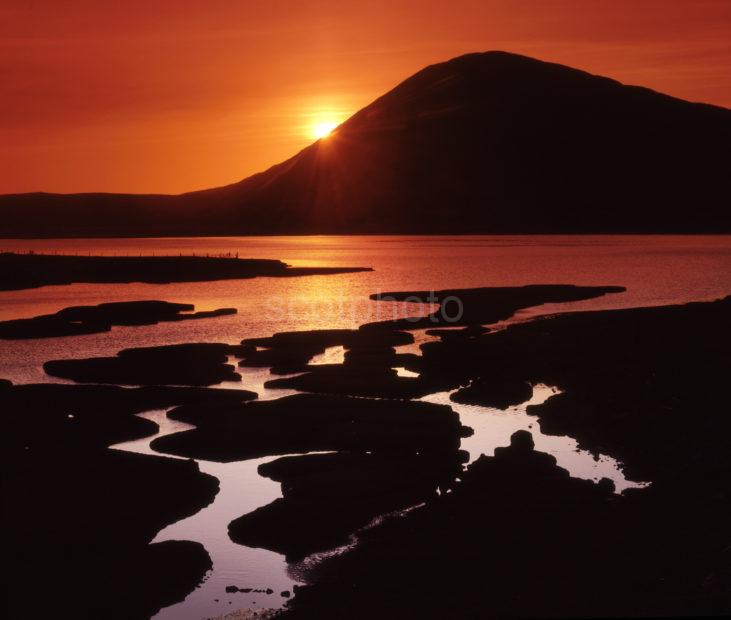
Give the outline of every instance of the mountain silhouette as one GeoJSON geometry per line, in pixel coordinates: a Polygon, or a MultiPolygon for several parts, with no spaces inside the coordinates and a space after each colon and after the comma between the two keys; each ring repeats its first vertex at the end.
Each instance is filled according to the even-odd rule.
{"type": "Polygon", "coordinates": [[[563,66],[503,52],[467,54],[423,69],[351,117],[325,139],[317,141],[290,159],[232,185],[179,195],[61,194],[34,193],[0,196],[0,237],[366,233],[612,233],[731,232],[731,186],[730,179],[731,109],[686,101],[563,66]]]}

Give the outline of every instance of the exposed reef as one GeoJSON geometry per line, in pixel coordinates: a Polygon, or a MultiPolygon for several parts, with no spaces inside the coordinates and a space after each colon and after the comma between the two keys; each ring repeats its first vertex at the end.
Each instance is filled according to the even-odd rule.
{"type": "Polygon", "coordinates": [[[3,422],[6,433],[5,454],[8,458],[29,451],[41,452],[55,446],[72,451],[75,446],[96,445],[108,445],[131,440],[154,434],[158,428],[153,422],[133,415],[148,410],[195,404],[232,405],[257,397],[253,392],[236,389],[213,389],[186,387],[160,387],[156,386],[133,388],[105,385],[28,384],[14,386],[8,382],[0,382],[0,406],[3,412],[3,422]]]}
{"type": "MultiPolygon", "coordinates": [[[[465,326],[461,329],[431,329],[429,333],[457,346],[461,342],[477,340],[489,331],[483,324],[508,319],[518,310],[545,303],[576,301],[622,291],[623,287],[579,287],[568,285],[536,285],[522,287],[460,289],[432,292],[428,291],[378,294],[370,297],[382,301],[417,301],[439,303],[439,309],[425,317],[415,317],[367,324],[356,330],[338,330],[334,332],[296,332],[269,339],[258,339],[243,342],[268,347],[242,360],[239,365],[272,364],[276,373],[303,372],[296,376],[270,380],[265,384],[267,388],[284,388],[319,393],[409,399],[462,386],[475,376],[443,368],[431,373],[418,356],[397,353],[392,347],[413,342],[413,337],[407,332],[397,330],[412,330],[436,325],[465,326]],[[314,355],[335,344],[343,345],[346,349],[345,362],[337,365],[306,365],[314,355]],[[395,370],[398,366],[419,374],[416,378],[399,376],[395,370]]],[[[522,382],[505,387],[507,400],[498,398],[495,405],[501,407],[519,403],[530,388],[522,382]]],[[[494,388],[501,380],[493,380],[494,388]]]]}
{"type": "Polygon", "coordinates": [[[320,330],[278,333],[269,338],[246,339],[241,344],[258,347],[256,351],[244,357],[239,366],[271,366],[274,374],[303,373],[296,376],[270,380],[264,385],[268,388],[284,388],[310,392],[360,396],[379,396],[397,398],[411,398],[425,394],[418,383],[410,378],[399,377],[393,367],[408,365],[413,359],[413,355],[397,354],[394,347],[412,343],[414,339],[410,333],[386,328],[347,330],[320,330]],[[312,365],[308,363],[314,356],[333,346],[343,346],[345,350],[344,364],[318,364],[312,365]]]}
{"type": "Polygon", "coordinates": [[[388,617],[500,617],[506,613],[519,617],[562,615],[561,611],[578,608],[605,586],[595,582],[593,554],[608,543],[604,529],[614,513],[612,486],[570,478],[567,471],[556,467],[554,457],[534,451],[529,433],[514,434],[511,448],[497,449],[494,457],[481,457],[462,474],[462,481],[451,490],[402,517],[387,519],[375,527],[359,534],[359,544],[345,553],[316,564],[307,574],[314,585],[299,588],[286,616],[335,618],[344,616],[361,618],[388,617]],[[565,541],[577,527],[582,528],[584,547],[567,551],[565,541]],[[568,582],[573,596],[567,600],[571,607],[562,606],[566,596],[564,580],[577,577],[581,580],[568,582]]]}
{"type": "Polygon", "coordinates": [[[458,384],[472,383],[454,395],[455,400],[493,406],[511,403],[528,384],[545,383],[559,387],[563,393],[528,409],[537,416],[543,433],[575,436],[582,447],[620,459],[629,478],[652,481],[648,488],[627,490],[620,496],[613,495],[611,482],[594,483],[570,478],[550,456],[535,452],[526,433],[515,434],[511,447],[477,460],[446,495],[428,499],[424,507],[360,533],[360,544],[343,554],[304,565],[310,586],[300,588],[288,611],[291,617],[451,617],[458,607],[460,617],[576,617],[702,615],[731,613],[731,562],[727,524],[731,519],[731,452],[727,449],[731,426],[725,387],[731,343],[731,297],[720,301],[679,306],[565,314],[510,326],[503,331],[422,344],[421,377],[449,377],[458,384]]]}
{"type": "Polygon", "coordinates": [[[270,401],[254,402],[237,406],[223,405],[182,406],[169,412],[169,417],[195,425],[194,429],[157,438],[151,443],[154,450],[180,456],[225,462],[271,455],[319,451],[376,451],[389,454],[434,453],[457,450],[461,436],[470,435],[471,431],[460,424],[458,417],[449,407],[425,403],[376,400],[302,394],[270,401]]]}
{"type": "MultiPolygon", "coordinates": [[[[412,317],[370,324],[364,327],[389,326],[396,329],[408,329],[431,328],[438,326],[454,327],[459,326],[470,326],[472,330],[462,335],[474,334],[478,332],[480,326],[508,319],[519,310],[548,303],[557,303],[587,300],[607,294],[624,292],[626,288],[619,286],[530,285],[519,287],[493,287],[429,291],[388,292],[370,295],[371,299],[381,301],[419,303],[434,303],[439,305],[438,309],[425,317],[412,317]]],[[[444,336],[443,331],[437,335],[444,336]]]]}
{"type": "Polygon", "coordinates": [[[422,345],[421,371],[427,376],[449,374],[462,381],[474,379],[474,385],[454,395],[461,402],[489,405],[490,383],[497,382],[492,394],[526,382],[558,386],[564,393],[528,410],[538,416],[543,432],[577,437],[583,447],[611,454],[625,463],[629,474],[636,479],[673,478],[688,470],[689,463],[677,455],[689,454],[698,467],[704,461],[709,467],[720,454],[731,419],[724,414],[724,387],[731,347],[731,297],[720,301],[679,306],[574,313],[538,319],[463,342],[430,342],[422,345]]]}
{"type": "Polygon", "coordinates": [[[472,380],[468,386],[461,389],[451,395],[450,399],[455,402],[463,404],[470,404],[506,410],[508,408],[530,400],[533,393],[533,388],[529,382],[496,373],[497,374],[484,376],[472,380]]]}
{"type": "Polygon", "coordinates": [[[128,389],[110,386],[36,385],[4,385],[0,390],[0,409],[3,413],[3,522],[6,534],[5,559],[8,565],[6,612],[11,617],[26,617],[42,586],[44,600],[52,601],[54,609],[71,610],[77,618],[147,619],[162,607],[180,601],[198,584],[212,564],[202,545],[181,540],[148,545],[160,528],[192,514],[212,501],[219,486],[215,478],[201,473],[194,462],[109,450],[108,445],[155,434],[157,425],[132,414],[148,409],[197,402],[237,402],[252,395],[234,390],[210,390],[195,388],[148,388],[128,389]]]}
{"type": "Polygon", "coordinates": [[[229,345],[221,343],[192,343],[128,349],[120,351],[116,357],[102,357],[83,359],[54,360],[44,363],[43,367],[46,373],[50,375],[79,382],[96,383],[109,383],[125,385],[180,385],[203,386],[216,384],[225,381],[240,381],[241,377],[235,370],[234,366],[227,363],[229,355],[242,355],[251,349],[243,345],[229,345]]]}
{"type": "Polygon", "coordinates": [[[350,330],[286,332],[233,345],[205,343],[123,350],[114,358],[49,362],[77,380],[208,380],[233,372],[228,357],[242,358],[241,366],[262,366],[302,375],[271,380],[267,387],[293,387],[314,392],[263,402],[243,402],[256,396],[243,391],[190,388],[43,385],[15,386],[0,380],[0,404],[10,439],[7,456],[10,529],[21,533],[10,560],[27,572],[50,549],[50,567],[59,572],[63,552],[72,556],[69,573],[59,579],[61,604],[72,609],[81,591],[74,577],[100,588],[77,608],[96,611],[103,594],[123,598],[122,586],[135,588],[119,606],[119,617],[139,617],[185,595],[208,566],[202,550],[184,542],[161,549],[144,546],[158,527],[206,504],[215,490],[192,462],[110,452],[105,445],[153,434],[157,425],[131,414],[146,409],[176,406],[168,415],[196,428],[156,438],[151,447],[167,454],[222,462],[317,451],[335,453],[284,457],[260,467],[260,473],[282,483],[282,498],[234,520],[228,528],[233,541],[282,552],[311,585],[299,588],[286,613],[296,618],[693,616],[731,613],[730,495],[731,459],[726,386],[731,346],[731,299],[677,306],[556,315],[487,332],[482,326],[532,304],[581,299],[619,290],[615,287],[558,287],[463,290],[464,328],[432,331],[440,340],[421,344],[421,356],[398,353],[395,347],[414,341],[409,329],[431,320],[384,322],[350,330]],[[527,431],[514,433],[510,446],[478,459],[463,472],[459,440],[471,433],[448,406],[403,400],[449,388],[453,401],[502,408],[527,400],[538,382],[558,387],[561,393],[530,409],[543,433],[575,436],[581,447],[619,459],[629,479],[651,481],[651,486],[615,494],[612,482],[572,479],[553,457],[536,451],[527,431]],[[311,365],[312,358],[332,346],[345,347],[344,364],[311,365]],[[355,531],[360,542],[336,555],[308,556],[348,543],[355,531]],[[169,576],[169,587],[153,583],[153,570],[169,576]],[[403,365],[419,377],[399,377],[393,369],[403,365]],[[160,497],[149,498],[155,485],[166,487],[160,497]],[[61,535],[69,527],[69,549],[61,535]]]}
{"type": "Polygon", "coordinates": [[[395,455],[377,453],[336,453],[285,457],[260,466],[259,473],[282,483],[283,497],[235,520],[229,526],[229,535],[237,543],[274,550],[285,555],[289,561],[296,561],[313,552],[334,548],[347,543],[351,534],[381,515],[416,505],[436,495],[438,489],[448,489],[460,473],[463,454],[454,449],[443,453],[395,455]]]}
{"type": "Polygon", "coordinates": [[[357,362],[385,352],[394,353],[391,347],[413,343],[415,338],[409,333],[387,329],[377,330],[361,330],[337,329],[335,330],[316,330],[296,332],[281,332],[267,338],[253,338],[243,340],[241,344],[256,349],[244,356],[239,365],[243,367],[252,366],[261,366],[272,367],[273,373],[286,374],[305,370],[309,361],[315,356],[324,352],[329,347],[342,346],[346,349],[345,362],[357,362]]]}
{"type": "Polygon", "coordinates": [[[707,517],[703,508],[689,524],[683,519],[698,509],[690,506],[680,518],[668,511],[670,506],[641,500],[639,493],[628,497],[614,495],[611,481],[594,482],[572,478],[548,455],[534,451],[531,436],[524,431],[514,434],[510,448],[497,448],[494,457],[481,457],[469,467],[453,490],[398,518],[391,518],[360,534],[358,545],[344,553],[305,565],[310,585],[298,588],[286,618],[320,618],[489,617],[606,617],[700,615],[729,612],[729,595],[723,538],[693,530],[707,517]]]}
{"type": "Polygon", "coordinates": [[[327,275],[371,270],[370,268],[352,267],[323,268],[291,267],[279,260],[192,256],[113,256],[82,256],[0,253],[0,290],[15,290],[50,285],[58,285],[76,283],[128,283],[132,282],[155,283],[187,282],[264,277],[288,277],[310,275],[327,275]]]}
{"type": "Polygon", "coordinates": [[[106,303],[94,306],[78,306],[66,308],[54,314],[37,316],[32,318],[0,321],[0,339],[28,339],[91,334],[110,331],[113,326],[130,326],[151,325],[161,322],[169,322],[208,318],[236,314],[236,308],[225,308],[208,311],[193,312],[195,305],[150,300],[146,301],[120,302],[106,303]]]}

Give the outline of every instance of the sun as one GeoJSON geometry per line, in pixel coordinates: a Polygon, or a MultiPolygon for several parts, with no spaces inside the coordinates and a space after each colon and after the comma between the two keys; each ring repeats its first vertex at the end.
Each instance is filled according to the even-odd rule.
{"type": "Polygon", "coordinates": [[[312,126],[311,131],[312,136],[316,139],[322,139],[328,137],[331,133],[338,125],[338,123],[331,120],[326,120],[318,122],[312,126]]]}

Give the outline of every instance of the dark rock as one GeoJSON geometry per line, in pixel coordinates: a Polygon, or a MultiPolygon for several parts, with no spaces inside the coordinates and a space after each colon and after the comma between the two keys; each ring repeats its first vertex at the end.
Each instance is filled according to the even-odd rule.
{"type": "Polygon", "coordinates": [[[234,593],[239,591],[239,589],[238,587],[234,585],[229,585],[231,586],[226,586],[225,591],[228,593],[234,593]]]}
{"type": "Polygon", "coordinates": [[[565,470],[557,468],[555,458],[525,448],[531,439],[517,433],[511,446],[497,451],[494,457],[481,457],[460,476],[462,482],[451,487],[453,492],[429,499],[424,506],[397,518],[388,519],[358,534],[358,544],[347,551],[310,566],[305,576],[312,585],[302,587],[289,607],[292,617],[338,617],[349,608],[351,617],[453,617],[457,599],[460,617],[502,617],[507,610],[519,617],[560,616],[567,610],[581,609],[592,596],[581,588],[587,583],[594,592],[596,587],[586,569],[586,559],[607,543],[603,530],[613,517],[611,492],[589,482],[570,478],[565,470]],[[566,539],[579,529],[583,546],[567,561],[573,572],[583,574],[582,580],[566,582],[567,574],[560,562],[566,539]],[[530,590],[532,596],[518,596],[530,590]],[[567,598],[565,589],[575,593],[567,598]]]}
{"type": "Polygon", "coordinates": [[[239,366],[272,367],[274,372],[285,374],[305,370],[309,361],[315,356],[324,352],[328,347],[341,346],[346,347],[346,364],[350,362],[356,365],[370,362],[381,366],[394,360],[395,353],[391,347],[413,342],[413,335],[387,329],[351,330],[341,329],[339,330],[319,330],[277,333],[268,338],[255,338],[242,341],[243,345],[258,347],[260,349],[247,354],[239,366]]]}
{"type": "MultiPolygon", "coordinates": [[[[417,329],[440,325],[449,327],[482,325],[496,322],[510,318],[518,310],[547,303],[557,303],[589,299],[612,293],[622,293],[625,287],[609,286],[583,287],[571,285],[529,285],[521,287],[497,287],[432,291],[388,292],[371,295],[371,299],[379,301],[434,303],[439,303],[439,309],[425,317],[406,318],[369,324],[360,329],[367,329],[375,327],[398,329],[417,329]]],[[[476,335],[472,327],[472,336],[476,335]]]]}
{"type": "Polygon", "coordinates": [[[280,596],[281,596],[285,598],[289,598],[291,595],[292,594],[288,591],[287,590],[280,592],[280,596]]]}
{"type": "Polygon", "coordinates": [[[239,367],[266,367],[274,369],[280,374],[288,374],[293,372],[297,372],[304,368],[312,357],[318,354],[324,352],[324,349],[310,348],[285,349],[277,348],[257,350],[246,355],[244,359],[239,362],[239,367]]]}
{"type": "Polygon", "coordinates": [[[717,413],[722,400],[731,332],[726,320],[731,308],[731,297],[716,302],[614,311],[573,313],[519,324],[463,344],[431,343],[424,350],[424,365],[428,372],[446,371],[484,377],[497,376],[506,381],[544,383],[558,387],[563,392],[538,405],[529,407],[527,412],[538,416],[542,432],[576,437],[584,448],[609,454],[623,462],[630,477],[656,481],[688,475],[689,463],[676,455],[683,453],[694,454],[691,462],[699,477],[708,480],[709,473],[718,469],[725,430],[731,420],[717,413]]]}
{"type": "Polygon", "coordinates": [[[0,389],[0,409],[3,413],[4,452],[9,458],[28,449],[42,453],[60,446],[68,450],[105,447],[111,444],[141,438],[155,433],[158,426],[151,421],[132,415],[147,410],[164,408],[184,404],[207,403],[211,405],[234,404],[257,397],[254,393],[240,390],[170,387],[125,388],[114,386],[96,386],[52,384],[26,384],[0,389]]]}
{"type": "Polygon", "coordinates": [[[532,451],[535,446],[531,433],[525,430],[515,431],[511,437],[510,446],[515,450],[528,451],[532,451]]]}
{"type": "MultiPolygon", "coordinates": [[[[3,478],[3,524],[12,535],[4,547],[5,559],[15,567],[5,582],[18,597],[7,606],[27,606],[37,588],[27,579],[42,556],[44,567],[54,575],[53,580],[44,584],[44,594],[52,597],[59,609],[71,609],[80,617],[134,618],[151,616],[160,608],[181,600],[196,586],[211,567],[210,557],[200,544],[181,541],[172,541],[149,546],[150,542],[161,528],[194,513],[212,501],[218,487],[216,479],[200,472],[193,462],[60,443],[60,437],[56,445],[46,449],[14,452],[12,466],[7,462],[3,478]]],[[[73,425],[84,424],[78,418],[73,425]]]]}
{"type": "Polygon", "coordinates": [[[291,562],[314,552],[336,547],[347,542],[350,536],[378,516],[415,505],[435,496],[438,488],[450,488],[461,471],[462,454],[455,450],[444,454],[413,454],[401,456],[344,453],[285,457],[258,467],[261,474],[281,482],[283,497],[235,520],[229,526],[229,534],[234,542],[255,547],[262,547],[285,554],[291,562]]]}
{"type": "Polygon", "coordinates": [[[508,376],[498,374],[472,380],[469,386],[452,394],[450,398],[453,402],[491,407],[503,410],[530,400],[533,392],[532,386],[528,382],[508,376]]]}
{"type": "Polygon", "coordinates": [[[563,392],[528,410],[537,417],[543,432],[577,437],[582,447],[621,459],[627,477],[653,482],[649,488],[628,490],[618,497],[611,482],[575,480],[556,466],[553,457],[534,451],[526,434],[515,435],[509,448],[496,448],[494,457],[480,457],[448,494],[429,500],[424,508],[360,533],[357,547],[309,567],[305,577],[309,583],[290,604],[290,617],[451,617],[457,599],[461,616],[471,617],[595,617],[724,615],[731,610],[729,590],[708,585],[729,582],[730,571],[722,550],[727,548],[731,503],[728,487],[731,457],[728,447],[731,419],[726,413],[728,357],[731,346],[731,297],[719,301],[681,306],[567,314],[519,324],[475,338],[424,344],[422,367],[424,376],[448,376],[457,380],[498,376],[517,382],[545,383],[560,388],[563,392]]]}
{"type": "Polygon", "coordinates": [[[439,337],[442,341],[453,340],[462,340],[476,337],[488,333],[491,329],[478,324],[474,324],[460,329],[429,329],[425,332],[427,335],[439,337]]]}
{"type": "Polygon", "coordinates": [[[124,349],[119,352],[117,356],[143,361],[150,360],[163,362],[167,361],[176,362],[195,363],[197,359],[213,360],[219,362],[225,362],[228,356],[240,356],[248,353],[251,349],[243,345],[232,345],[221,343],[184,343],[178,344],[124,349]]]}
{"type": "Polygon", "coordinates": [[[179,540],[149,545],[160,528],[193,514],[211,502],[219,487],[216,479],[200,472],[195,462],[109,450],[109,444],[145,437],[157,432],[157,424],[132,414],[142,411],[185,403],[236,402],[251,396],[234,390],[156,387],[129,389],[112,386],[83,386],[49,384],[10,386],[0,391],[0,410],[3,414],[3,522],[7,535],[4,550],[6,560],[14,567],[5,582],[18,596],[6,602],[8,617],[27,616],[27,601],[37,594],[37,586],[27,576],[37,570],[39,557],[53,578],[44,584],[44,594],[52,598],[58,609],[72,609],[78,617],[133,618],[150,617],[160,608],[182,600],[199,583],[212,564],[202,545],[179,540]]]}
{"type": "Polygon", "coordinates": [[[356,330],[338,329],[329,330],[324,329],[320,330],[279,332],[270,337],[244,339],[241,343],[258,347],[296,349],[302,348],[323,351],[328,347],[342,345],[356,330]]]}
{"type": "Polygon", "coordinates": [[[401,377],[391,367],[379,368],[355,367],[351,365],[324,365],[316,367],[309,366],[310,371],[297,376],[274,379],[265,382],[265,387],[271,389],[293,389],[301,391],[322,394],[348,395],[387,398],[402,399],[418,398],[434,391],[421,378],[401,377]]]}
{"type": "Polygon", "coordinates": [[[226,381],[241,381],[241,376],[235,372],[234,366],[227,364],[228,355],[241,354],[241,347],[215,343],[196,343],[121,350],[116,357],[103,357],[86,359],[56,360],[44,363],[44,370],[50,375],[81,382],[122,384],[129,385],[210,385],[226,381]]]}
{"type": "Polygon", "coordinates": [[[417,356],[397,354],[393,347],[414,342],[410,333],[377,327],[357,330],[318,330],[311,332],[289,332],[275,335],[270,339],[256,339],[244,341],[248,344],[267,345],[271,347],[246,358],[240,365],[274,365],[273,371],[282,373],[301,372],[298,376],[270,380],[264,386],[273,389],[293,389],[314,393],[395,398],[414,398],[428,393],[422,382],[413,378],[399,377],[392,368],[417,363],[417,356]],[[309,360],[318,353],[323,353],[327,346],[342,345],[346,350],[343,364],[332,364],[306,365],[309,360]],[[304,341],[304,348],[296,346],[304,341]]]}
{"type": "Polygon", "coordinates": [[[268,455],[333,450],[369,450],[392,453],[435,452],[451,452],[459,446],[459,437],[472,432],[460,425],[457,415],[448,407],[425,403],[376,400],[301,394],[270,401],[256,402],[241,406],[192,406],[175,409],[168,414],[173,418],[193,424],[198,428],[154,439],[153,445],[156,450],[183,456],[219,461],[231,461],[268,455]]]}
{"type": "Polygon", "coordinates": [[[45,315],[27,319],[19,319],[0,322],[0,339],[26,339],[90,334],[108,331],[114,326],[127,326],[150,325],[165,321],[177,321],[208,318],[233,314],[237,312],[234,307],[202,312],[192,312],[194,306],[190,304],[181,304],[158,301],[134,301],[109,303],[92,306],[82,306],[66,308],[52,315],[45,315]]]}

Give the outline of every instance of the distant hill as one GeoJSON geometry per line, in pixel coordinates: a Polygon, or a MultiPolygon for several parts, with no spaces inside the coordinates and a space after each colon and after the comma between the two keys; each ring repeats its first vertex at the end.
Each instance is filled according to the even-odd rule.
{"type": "Polygon", "coordinates": [[[731,232],[731,109],[688,102],[567,67],[502,52],[469,54],[425,68],[351,117],[326,139],[314,143],[286,161],[232,185],[174,196],[106,194],[19,194],[0,196],[0,237],[352,233],[508,233],[731,232]]]}

